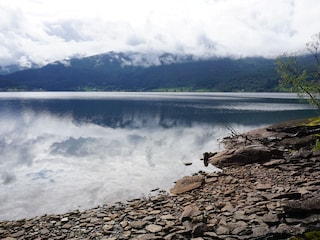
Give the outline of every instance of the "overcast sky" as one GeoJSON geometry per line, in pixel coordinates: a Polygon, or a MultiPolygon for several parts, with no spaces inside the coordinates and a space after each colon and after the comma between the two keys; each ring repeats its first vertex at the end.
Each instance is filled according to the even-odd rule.
{"type": "Polygon", "coordinates": [[[248,56],[276,56],[284,52],[299,51],[304,50],[306,42],[310,40],[312,35],[320,32],[319,18],[320,6],[320,0],[0,0],[0,66],[18,63],[24,65],[31,61],[41,64],[74,56],[87,56],[112,51],[130,51],[160,53],[167,52],[181,54],[193,54],[200,57],[205,57],[217,55],[248,56]]]}

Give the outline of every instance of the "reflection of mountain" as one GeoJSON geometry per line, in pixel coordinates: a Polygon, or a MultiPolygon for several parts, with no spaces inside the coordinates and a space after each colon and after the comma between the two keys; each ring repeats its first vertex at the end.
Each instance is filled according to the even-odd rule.
{"type": "Polygon", "coordinates": [[[252,99],[248,98],[200,99],[193,98],[187,99],[165,99],[161,100],[152,98],[143,100],[139,99],[123,99],[73,99],[21,100],[7,101],[6,106],[2,106],[3,102],[1,101],[0,110],[7,108],[9,103],[11,109],[17,109],[14,111],[28,111],[49,113],[59,117],[70,116],[73,120],[79,124],[84,123],[91,123],[114,128],[141,128],[146,127],[155,128],[159,127],[166,128],[170,128],[180,126],[191,126],[198,123],[215,124],[230,124],[235,123],[248,125],[269,124],[294,118],[301,118],[311,116],[313,112],[304,105],[299,104],[297,99],[252,99]]]}
{"type": "Polygon", "coordinates": [[[169,189],[176,179],[205,169],[202,162],[198,160],[203,152],[219,150],[218,140],[230,134],[226,126],[238,132],[244,132],[256,126],[293,118],[311,116],[312,111],[279,111],[297,100],[279,99],[237,98],[192,98],[190,94],[183,94],[184,98],[168,98],[169,94],[165,94],[163,98],[140,98],[78,99],[25,99],[0,99],[0,106],[0,178],[1,191],[0,198],[0,220],[18,218],[28,218],[37,215],[65,212],[71,209],[90,208],[98,205],[140,197],[142,193],[148,194],[154,188],[169,189]],[[269,107],[278,104],[277,110],[265,112],[254,110],[246,111],[239,109],[238,106],[257,103],[262,103],[269,107]],[[192,166],[184,166],[184,162],[193,162],[192,166]]]}

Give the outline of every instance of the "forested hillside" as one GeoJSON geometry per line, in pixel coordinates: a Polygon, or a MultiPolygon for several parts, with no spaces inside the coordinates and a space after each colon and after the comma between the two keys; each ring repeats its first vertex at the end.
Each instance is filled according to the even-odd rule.
{"type": "Polygon", "coordinates": [[[9,74],[0,76],[0,91],[17,90],[36,90],[59,91],[79,91],[86,90],[109,91],[219,91],[277,91],[279,78],[275,70],[275,60],[262,58],[244,58],[240,59],[224,58],[216,58],[208,60],[195,60],[190,56],[186,56],[182,58],[168,54],[162,55],[156,64],[151,64],[143,66],[135,64],[132,56],[121,53],[110,53],[106,54],[77,59],[72,59],[67,62],[57,62],[38,68],[19,71],[9,74]]]}

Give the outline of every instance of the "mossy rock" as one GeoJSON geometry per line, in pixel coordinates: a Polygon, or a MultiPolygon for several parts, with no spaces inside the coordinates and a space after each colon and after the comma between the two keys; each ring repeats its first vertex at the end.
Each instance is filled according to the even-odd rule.
{"type": "Polygon", "coordinates": [[[304,236],[297,237],[293,237],[289,240],[320,240],[320,231],[310,231],[312,232],[308,232],[303,235],[304,236]]]}
{"type": "Polygon", "coordinates": [[[317,116],[317,117],[302,119],[291,120],[289,121],[283,122],[275,125],[273,126],[281,128],[292,127],[300,127],[305,126],[307,127],[320,126],[320,116],[317,116]]]}
{"type": "Polygon", "coordinates": [[[306,124],[309,126],[320,126],[320,116],[314,118],[310,118],[308,123],[306,124]]]}
{"type": "Polygon", "coordinates": [[[320,151],[320,140],[318,136],[318,140],[317,138],[315,145],[312,150],[315,152],[316,152],[320,151]]]}
{"type": "Polygon", "coordinates": [[[292,133],[301,132],[308,132],[311,130],[317,129],[320,128],[320,116],[317,117],[304,119],[301,119],[288,121],[273,125],[267,128],[269,131],[282,132],[292,133]]]}

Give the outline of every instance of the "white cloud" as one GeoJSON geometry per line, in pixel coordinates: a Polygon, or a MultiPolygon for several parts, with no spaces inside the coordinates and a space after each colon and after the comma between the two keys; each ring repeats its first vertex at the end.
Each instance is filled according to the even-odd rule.
{"type": "MultiPolygon", "coordinates": [[[[11,120],[12,112],[7,113],[0,119],[0,123],[9,121],[11,125],[7,127],[0,127],[0,133],[7,138],[0,141],[0,151],[1,155],[0,164],[0,220],[28,217],[49,213],[65,212],[71,209],[88,208],[107,203],[134,198],[148,193],[152,189],[159,187],[169,190],[175,180],[180,177],[191,174],[200,170],[213,171],[214,167],[207,169],[199,159],[203,151],[216,145],[216,139],[226,135],[226,130],[218,126],[214,131],[207,125],[197,125],[189,127],[164,128],[159,126],[160,122],[166,120],[159,117],[148,118],[147,124],[139,115],[132,118],[131,112],[122,121],[131,120],[134,126],[145,126],[141,128],[111,128],[83,122],[77,124],[75,119],[70,116],[58,117],[47,113],[38,114],[27,110],[20,115],[18,114],[11,120]],[[185,167],[182,163],[193,161],[193,166],[185,167]]],[[[238,126],[241,130],[252,127],[238,126]]],[[[167,119],[168,123],[176,120],[167,119]]]]}
{"type": "Polygon", "coordinates": [[[309,41],[311,36],[319,31],[318,22],[318,9],[320,9],[320,2],[316,0],[307,0],[303,1],[293,0],[188,0],[138,0],[134,1],[126,0],[109,1],[97,0],[14,0],[8,1],[0,0],[0,14],[3,19],[0,24],[0,65],[6,65],[19,62],[26,64],[25,60],[43,64],[75,55],[82,55],[86,56],[111,51],[121,51],[154,52],[158,53],[167,52],[182,54],[192,54],[205,57],[215,55],[253,56],[254,55],[275,56],[283,52],[303,49],[305,42],[309,41]]]}

